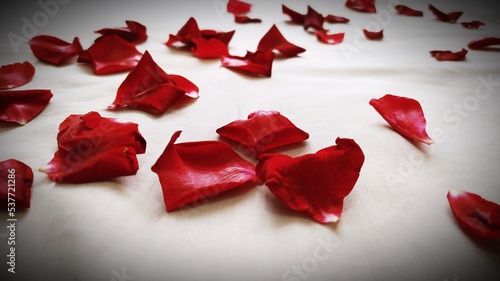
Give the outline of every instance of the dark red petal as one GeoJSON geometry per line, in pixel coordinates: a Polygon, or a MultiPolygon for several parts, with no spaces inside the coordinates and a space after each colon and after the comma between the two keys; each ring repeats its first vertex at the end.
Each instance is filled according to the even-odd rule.
{"type": "Polygon", "coordinates": [[[291,57],[296,56],[300,53],[304,52],[306,50],[303,48],[298,46],[291,43],[286,40],[282,34],[274,24],[267,33],[263,36],[258,45],[257,50],[260,51],[273,51],[275,50],[287,57],[291,57]]]}
{"type": "Polygon", "coordinates": [[[466,28],[469,29],[477,29],[481,26],[486,24],[480,21],[474,20],[475,21],[467,22],[461,22],[461,25],[466,28]]]}
{"type": "Polygon", "coordinates": [[[199,38],[197,39],[193,39],[194,46],[191,49],[192,53],[198,58],[203,59],[210,59],[219,58],[228,55],[228,46],[219,40],[217,39],[211,39],[199,38]]]}
{"type": "Polygon", "coordinates": [[[369,103],[389,124],[393,129],[404,137],[427,144],[431,144],[434,142],[427,134],[425,129],[426,127],[426,120],[419,102],[413,99],[388,94],[379,99],[371,99],[369,103]]]}
{"type": "Polygon", "coordinates": [[[324,20],[329,23],[348,23],[350,20],[347,18],[339,16],[331,15],[326,15],[328,16],[324,17],[324,20]]]}
{"type": "Polygon", "coordinates": [[[173,79],[156,64],[147,50],[138,64],[129,74],[122,83],[118,89],[116,98],[113,103],[109,108],[111,110],[116,110],[124,108],[136,109],[156,114],[162,114],[182,96],[197,97],[198,89],[195,85],[188,80],[178,75],[173,79]],[[180,82],[179,86],[176,81],[180,82]]]}
{"type": "Polygon", "coordinates": [[[96,75],[100,75],[121,72],[130,70],[134,68],[142,57],[142,54],[136,49],[135,45],[115,35],[111,35],[102,38],[93,44],[89,49],[82,52],[78,58],[78,62],[91,64],[94,72],[96,75]]]}
{"type": "Polygon", "coordinates": [[[255,18],[251,18],[247,16],[235,16],[235,22],[238,23],[242,24],[251,23],[261,23],[262,21],[261,19],[255,18]]]}
{"type": "Polygon", "coordinates": [[[307,29],[312,28],[315,30],[322,30],[320,31],[326,30],[323,28],[324,18],[324,17],[310,6],[308,6],[308,8],[304,23],[303,25],[305,30],[309,30],[307,29]]]}
{"type": "Polygon", "coordinates": [[[444,22],[455,23],[458,19],[463,13],[464,12],[457,12],[445,13],[439,10],[433,6],[434,5],[429,4],[429,8],[432,12],[439,20],[444,22]]]}
{"type": "Polygon", "coordinates": [[[105,36],[111,35],[113,34],[118,36],[124,39],[129,42],[136,44],[142,43],[147,40],[147,30],[145,26],[135,21],[126,20],[127,27],[111,28],[103,28],[94,32],[103,35],[95,40],[97,41],[101,39],[105,36]]]}
{"type": "Polygon", "coordinates": [[[363,29],[363,32],[366,38],[370,40],[379,40],[383,38],[383,30],[378,31],[376,32],[372,32],[365,29],[363,29]]]}
{"type": "Polygon", "coordinates": [[[292,10],[286,6],[282,4],[282,12],[290,17],[291,22],[298,24],[303,25],[306,19],[306,15],[304,15],[292,10]]]}
{"type": "Polygon", "coordinates": [[[182,28],[178,31],[176,35],[174,35],[170,34],[169,39],[165,44],[170,47],[171,46],[172,46],[177,42],[181,42],[185,44],[189,44],[192,43],[192,40],[201,37],[201,32],[196,21],[193,17],[192,17],[188,19],[188,20],[182,28]]]}
{"type": "Polygon", "coordinates": [[[76,36],[71,44],[58,38],[51,36],[43,35],[32,37],[32,39],[29,42],[30,47],[34,55],[41,61],[58,66],[63,64],[83,51],[83,49],[79,40],[76,36]]]}
{"type": "Polygon", "coordinates": [[[271,77],[272,69],[272,64],[275,56],[273,51],[258,51],[254,53],[248,52],[244,57],[234,56],[226,56],[221,59],[221,65],[224,67],[235,70],[240,71],[246,74],[255,75],[261,75],[267,77],[271,77]]]}
{"type": "Polygon", "coordinates": [[[464,60],[466,55],[468,52],[466,49],[462,48],[462,50],[457,52],[453,52],[448,50],[441,51],[443,50],[436,50],[430,51],[430,54],[439,61],[459,61],[464,60]]]}
{"type": "Polygon", "coordinates": [[[459,224],[460,225],[469,232],[477,236],[484,238],[500,238],[500,205],[487,200],[476,194],[469,192],[452,190],[448,192],[447,197],[449,203],[452,211],[459,224]]]}
{"type": "Polygon", "coordinates": [[[418,10],[415,10],[404,5],[396,5],[395,8],[398,15],[403,15],[410,16],[421,17],[423,16],[423,12],[418,10]]]}
{"type": "Polygon", "coordinates": [[[370,13],[376,13],[376,8],[374,4],[374,0],[347,0],[345,4],[345,6],[356,11],[370,13]]]}
{"type": "Polygon", "coordinates": [[[17,208],[30,208],[31,190],[34,176],[31,167],[20,161],[15,159],[9,159],[4,161],[0,162],[0,206],[3,211],[7,211],[15,214],[17,208]]]}
{"type": "Polygon", "coordinates": [[[233,15],[245,14],[251,11],[251,9],[252,5],[246,2],[238,0],[229,0],[227,4],[227,11],[230,13],[235,14],[233,15]]]}
{"type": "Polygon", "coordinates": [[[227,46],[231,40],[235,32],[235,30],[234,30],[227,32],[223,32],[209,29],[205,29],[200,31],[201,37],[207,40],[214,39],[216,39],[221,42],[225,45],[227,46]]]}
{"type": "Polygon", "coordinates": [[[6,65],[0,67],[0,90],[6,89],[10,89],[18,87],[24,85],[32,80],[35,74],[35,68],[30,62],[26,61],[22,63],[17,63],[6,65]]]}
{"type": "Polygon", "coordinates": [[[266,154],[262,155],[256,167],[257,175],[275,195],[289,207],[298,211],[308,211],[316,221],[321,223],[336,222],[340,217],[343,206],[343,200],[352,190],[357,180],[364,161],[364,154],[354,140],[350,139],[336,138],[336,145],[325,148],[313,154],[307,154],[294,158],[280,154],[266,154]]]}
{"type": "Polygon", "coordinates": [[[17,123],[21,125],[24,125],[33,119],[45,109],[53,95],[50,90],[14,90],[10,91],[0,91],[0,120],[17,123]]]}
{"type": "Polygon", "coordinates": [[[296,127],[290,120],[276,111],[269,111],[261,110],[249,114],[247,120],[237,120],[217,129],[216,132],[221,136],[238,142],[248,147],[255,153],[257,158],[261,154],[272,149],[300,142],[309,138],[309,134],[296,127]]]}
{"type": "Polygon", "coordinates": [[[500,37],[486,37],[475,40],[474,40],[468,43],[468,47],[473,50],[484,49],[491,46],[496,45],[500,45],[500,37]]]}
{"type": "Polygon", "coordinates": [[[318,40],[323,43],[328,44],[338,44],[342,42],[343,42],[344,37],[344,33],[327,34],[327,32],[325,31],[316,31],[315,34],[318,40]]]}
{"type": "Polygon", "coordinates": [[[216,141],[210,141],[190,142],[175,144],[182,131],[176,131],[161,156],[151,168],[153,172],[157,173],[161,184],[167,211],[173,211],[183,206],[237,187],[249,182],[256,183],[258,179],[255,174],[255,165],[241,158],[227,143],[216,141]]]}

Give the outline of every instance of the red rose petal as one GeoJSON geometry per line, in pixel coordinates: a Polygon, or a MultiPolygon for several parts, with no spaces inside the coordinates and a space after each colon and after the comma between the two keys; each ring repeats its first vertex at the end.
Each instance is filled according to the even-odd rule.
{"type": "Polygon", "coordinates": [[[190,142],[174,144],[182,132],[177,130],[173,135],[170,141],[164,151],[155,164],[151,168],[153,172],[157,173],[161,184],[167,211],[173,211],[183,206],[197,201],[204,198],[213,196],[224,191],[238,187],[248,182],[257,183],[258,179],[255,174],[255,165],[241,158],[227,143],[216,141],[210,141],[190,142]]]}
{"type": "Polygon", "coordinates": [[[270,51],[258,51],[254,53],[247,51],[247,53],[244,57],[234,56],[226,56],[221,59],[221,65],[229,69],[240,71],[246,74],[255,75],[261,75],[267,77],[271,77],[272,69],[272,65],[275,56],[274,52],[270,51]]]}
{"type": "Polygon", "coordinates": [[[143,55],[136,49],[135,45],[115,35],[110,35],[104,37],[93,44],[89,49],[82,52],[78,58],[78,62],[91,64],[94,72],[96,75],[100,75],[121,72],[130,70],[135,67],[143,55]]]}
{"type": "Polygon", "coordinates": [[[383,37],[383,30],[381,30],[376,32],[372,32],[365,29],[363,29],[363,32],[366,38],[370,40],[381,40],[383,37]]]}
{"type": "Polygon", "coordinates": [[[0,120],[17,123],[21,125],[24,125],[33,119],[45,109],[53,95],[50,90],[15,90],[11,91],[0,91],[0,120]]]}
{"type": "Polygon", "coordinates": [[[255,18],[251,18],[247,16],[235,16],[235,22],[238,23],[242,24],[251,23],[261,23],[262,21],[261,19],[255,18]]]}
{"type": "Polygon", "coordinates": [[[425,129],[426,127],[426,120],[419,102],[413,99],[404,97],[396,96],[388,94],[379,99],[372,99],[369,103],[389,124],[393,129],[404,137],[427,144],[432,144],[433,140],[428,136],[425,129]]]}
{"type": "Polygon", "coordinates": [[[307,154],[294,158],[280,154],[266,154],[262,155],[256,167],[257,175],[274,194],[292,209],[299,211],[307,211],[312,215],[313,219],[321,223],[337,222],[340,217],[343,206],[343,200],[352,190],[357,180],[364,161],[364,154],[354,140],[337,138],[336,145],[325,148],[314,154],[307,154]]]}
{"type": "Polygon", "coordinates": [[[32,169],[24,163],[15,159],[10,159],[0,162],[0,206],[2,210],[14,213],[17,208],[30,208],[31,190],[34,175],[32,169]]]}
{"type": "Polygon", "coordinates": [[[487,200],[476,194],[469,192],[452,190],[448,192],[447,197],[449,203],[452,211],[459,224],[460,225],[469,232],[479,237],[486,238],[500,238],[500,205],[487,200]]]}
{"type": "Polygon", "coordinates": [[[235,15],[244,14],[250,12],[251,10],[252,5],[246,2],[238,0],[229,0],[227,4],[227,11],[235,15]]]}
{"type": "Polygon", "coordinates": [[[396,4],[395,9],[398,15],[403,15],[410,16],[421,17],[423,16],[423,12],[418,10],[415,10],[404,5],[397,5],[396,4]]]}
{"type": "Polygon", "coordinates": [[[210,59],[219,58],[228,55],[228,46],[219,40],[215,39],[209,39],[209,40],[202,38],[192,39],[195,46],[191,50],[194,55],[198,58],[203,59],[210,59]]]}
{"type": "Polygon", "coordinates": [[[267,111],[261,110],[249,114],[247,120],[237,120],[217,129],[216,132],[221,136],[238,142],[250,148],[257,158],[262,153],[278,147],[284,146],[300,142],[309,138],[309,134],[296,127],[290,120],[276,111],[267,111]]]}
{"type": "Polygon", "coordinates": [[[122,83],[118,89],[116,98],[112,105],[108,108],[111,110],[116,110],[124,108],[128,108],[140,110],[156,114],[162,114],[182,96],[187,96],[196,98],[198,93],[198,87],[188,80],[180,76],[170,76],[159,67],[154,61],[148,51],[146,51],[138,64],[129,74],[122,83]]]}
{"type": "Polygon", "coordinates": [[[171,46],[178,42],[181,42],[185,44],[192,44],[193,39],[201,37],[201,32],[196,21],[192,16],[177,33],[176,35],[172,35],[172,34],[169,35],[169,39],[165,44],[170,47],[171,46]]]}
{"type": "Polygon", "coordinates": [[[305,30],[309,30],[307,29],[312,28],[315,30],[322,30],[320,31],[326,30],[323,28],[324,18],[324,17],[310,6],[308,6],[307,14],[306,14],[304,23],[303,24],[305,30]]]}
{"type": "Polygon", "coordinates": [[[105,36],[112,35],[116,35],[124,39],[129,42],[136,44],[142,43],[146,41],[148,36],[147,35],[147,30],[145,26],[135,21],[127,20],[126,23],[127,27],[113,28],[103,28],[94,32],[103,35],[95,40],[97,41],[101,39],[105,36]]]}
{"type": "Polygon", "coordinates": [[[326,15],[328,16],[324,17],[324,20],[329,23],[348,23],[350,20],[347,18],[339,16],[331,15],[326,15]]]}
{"type": "Polygon", "coordinates": [[[468,43],[468,47],[471,49],[475,50],[484,49],[494,45],[500,45],[500,37],[486,37],[475,40],[474,40],[468,43]]]}
{"type": "Polygon", "coordinates": [[[306,19],[306,15],[302,14],[299,13],[293,10],[282,4],[282,12],[290,17],[291,22],[298,24],[303,25],[306,19]]]}
{"type": "Polygon", "coordinates": [[[323,43],[328,44],[338,44],[342,42],[343,42],[344,37],[344,33],[327,34],[327,32],[325,31],[316,31],[315,34],[318,40],[323,43]]]}
{"type": "Polygon", "coordinates": [[[54,65],[59,66],[65,63],[70,59],[77,55],[83,51],[83,49],[79,40],[76,36],[71,44],[58,38],[51,36],[43,35],[32,37],[32,39],[29,42],[30,47],[34,55],[41,61],[54,65]]]}
{"type": "Polygon", "coordinates": [[[17,63],[6,65],[0,67],[0,90],[6,89],[10,89],[18,87],[24,85],[32,80],[35,74],[35,68],[30,62],[26,61],[22,63],[17,63]]]}
{"type": "Polygon", "coordinates": [[[345,6],[356,11],[370,13],[376,13],[376,8],[374,4],[374,0],[347,0],[345,4],[345,6]]]}
{"type": "Polygon", "coordinates": [[[467,22],[461,22],[461,25],[466,28],[469,29],[477,29],[481,26],[482,26],[486,24],[480,21],[474,20],[475,21],[467,22]]]}
{"type": "Polygon", "coordinates": [[[466,49],[462,48],[462,50],[457,52],[453,52],[448,50],[443,51],[441,50],[436,50],[430,51],[430,54],[439,61],[459,61],[464,60],[466,55],[468,52],[466,49]]]}
{"type": "Polygon", "coordinates": [[[291,57],[296,56],[300,53],[304,52],[306,50],[303,48],[293,44],[286,40],[282,34],[274,24],[269,31],[263,36],[258,45],[257,50],[260,51],[273,51],[275,50],[287,57],[291,57]]]}
{"type": "Polygon", "coordinates": [[[463,13],[464,12],[457,12],[445,13],[439,10],[433,6],[434,5],[429,4],[429,8],[432,12],[439,20],[444,22],[455,23],[458,19],[463,13]]]}
{"type": "Polygon", "coordinates": [[[216,39],[221,42],[227,47],[227,46],[231,40],[235,32],[235,30],[230,31],[228,32],[224,32],[208,29],[202,29],[204,30],[200,30],[201,37],[202,37],[207,40],[214,39],[216,39]]]}

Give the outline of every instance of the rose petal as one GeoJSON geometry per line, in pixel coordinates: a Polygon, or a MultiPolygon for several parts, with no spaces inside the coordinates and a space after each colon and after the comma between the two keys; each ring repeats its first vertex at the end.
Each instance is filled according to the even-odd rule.
{"type": "Polygon", "coordinates": [[[224,32],[208,29],[202,29],[204,30],[200,30],[201,37],[202,37],[207,40],[214,39],[216,39],[221,42],[227,47],[233,36],[235,32],[235,30],[230,31],[228,32],[224,32]]]}
{"type": "Polygon", "coordinates": [[[383,37],[383,30],[382,30],[375,32],[369,31],[365,29],[363,29],[363,32],[366,38],[370,40],[381,40],[383,37]]]}
{"type": "Polygon", "coordinates": [[[350,20],[347,18],[339,16],[331,15],[326,15],[328,16],[324,17],[324,20],[329,23],[348,23],[350,20]]]}
{"type": "Polygon", "coordinates": [[[323,28],[324,18],[324,17],[310,6],[306,7],[308,8],[304,23],[303,25],[305,30],[307,30],[310,28],[312,28],[317,31],[320,30],[322,31],[326,29],[323,28]]]}
{"type": "Polygon", "coordinates": [[[429,8],[432,12],[437,18],[439,20],[444,22],[455,23],[458,19],[463,13],[464,12],[457,12],[445,13],[439,10],[433,6],[434,5],[429,4],[429,8]]]}
{"type": "Polygon", "coordinates": [[[257,50],[260,51],[273,51],[275,50],[287,57],[291,57],[296,56],[300,53],[304,52],[306,50],[303,48],[293,44],[286,40],[282,34],[278,29],[274,23],[269,31],[263,36],[258,45],[257,50]]]}
{"type": "Polygon", "coordinates": [[[325,31],[316,31],[315,34],[318,40],[323,43],[328,44],[338,44],[342,42],[343,42],[344,37],[344,33],[327,34],[327,32],[325,31]]]}
{"type": "Polygon", "coordinates": [[[461,25],[466,28],[469,29],[477,29],[481,26],[482,26],[486,24],[480,21],[474,20],[475,21],[467,22],[461,22],[461,25]]]}
{"type": "Polygon", "coordinates": [[[201,36],[201,32],[196,21],[193,17],[192,17],[188,19],[188,20],[182,28],[178,31],[176,35],[172,35],[172,34],[169,35],[169,39],[165,44],[165,45],[170,47],[174,45],[174,44],[178,42],[182,42],[184,44],[193,44],[192,40],[196,38],[200,38],[201,36]]]}
{"type": "Polygon", "coordinates": [[[307,211],[312,215],[313,219],[321,223],[337,222],[340,217],[343,206],[343,200],[352,190],[357,180],[364,161],[364,154],[354,140],[350,139],[336,138],[336,145],[325,148],[313,154],[307,154],[294,158],[280,154],[265,154],[261,156],[256,167],[257,175],[273,193],[290,208],[299,211],[307,211]]]}
{"type": "Polygon", "coordinates": [[[251,10],[252,5],[246,2],[245,2],[238,0],[229,0],[227,4],[227,11],[235,15],[244,14],[250,12],[251,10]]]}
{"type": "Polygon", "coordinates": [[[50,90],[14,90],[10,91],[0,91],[0,120],[17,123],[21,125],[24,125],[33,119],[45,109],[53,95],[50,90]]]}
{"type": "Polygon", "coordinates": [[[459,61],[464,60],[466,55],[468,52],[466,49],[462,48],[462,50],[457,52],[453,52],[448,50],[441,51],[443,50],[436,50],[430,51],[430,54],[439,61],[459,61]]]}
{"type": "Polygon", "coordinates": [[[237,187],[249,182],[256,183],[258,179],[255,174],[255,165],[241,158],[227,143],[215,141],[185,142],[187,143],[174,144],[182,132],[177,130],[173,135],[170,141],[162,154],[151,168],[153,172],[157,173],[161,184],[167,211],[173,211],[183,206],[237,187]]]}
{"type": "Polygon", "coordinates": [[[146,51],[138,64],[127,76],[118,89],[116,99],[108,109],[113,110],[128,108],[140,110],[152,113],[157,115],[162,114],[182,96],[197,97],[198,87],[186,79],[181,76],[170,76],[159,67],[148,52],[146,51]],[[178,80],[181,84],[176,83],[178,80]]]}
{"type": "Polygon", "coordinates": [[[419,17],[423,17],[423,12],[418,10],[415,10],[404,5],[397,5],[396,4],[395,9],[398,15],[402,15],[419,17]]]}
{"type": "Polygon", "coordinates": [[[72,58],[81,53],[83,49],[80,42],[78,37],[75,37],[72,43],[69,43],[58,38],[51,36],[43,35],[32,37],[32,39],[29,42],[30,47],[34,55],[41,61],[54,65],[59,66],[68,62],[68,60],[72,58]]]}
{"type": "Polygon", "coordinates": [[[228,46],[219,40],[215,39],[210,39],[208,40],[204,38],[198,38],[192,40],[195,45],[191,50],[194,55],[198,58],[203,59],[210,59],[219,58],[228,55],[228,46]]]}
{"type": "Polygon", "coordinates": [[[427,144],[432,144],[433,140],[428,136],[425,129],[426,127],[426,120],[419,102],[413,99],[404,97],[396,96],[388,94],[379,99],[371,99],[369,103],[389,124],[394,130],[406,138],[427,144]]]}
{"type": "Polygon", "coordinates": [[[0,206],[3,211],[7,211],[14,214],[17,208],[30,208],[31,190],[34,175],[31,167],[20,161],[15,159],[9,159],[0,162],[0,206]]]}
{"type": "Polygon", "coordinates": [[[0,90],[6,89],[10,89],[18,87],[26,84],[31,81],[35,74],[35,68],[30,62],[26,61],[22,63],[17,63],[6,65],[0,67],[0,90]]]}
{"type": "Polygon", "coordinates": [[[258,51],[254,53],[247,51],[247,53],[244,57],[234,56],[226,56],[221,59],[221,65],[229,69],[240,71],[243,73],[253,75],[261,75],[267,77],[271,77],[272,69],[272,64],[275,56],[273,51],[258,51]]]}
{"type": "Polygon", "coordinates": [[[261,23],[262,21],[261,19],[255,18],[251,18],[247,16],[235,16],[235,22],[238,23],[242,24],[251,23],[261,23]]]}
{"type": "Polygon", "coordinates": [[[305,14],[301,14],[293,10],[282,4],[282,12],[290,17],[290,21],[297,24],[303,25],[305,21],[306,17],[306,15],[305,14]]]}
{"type": "Polygon", "coordinates": [[[129,42],[136,44],[142,43],[146,41],[148,36],[147,35],[147,30],[145,26],[135,21],[127,20],[126,23],[127,27],[111,28],[103,28],[94,32],[103,35],[95,41],[101,40],[105,36],[112,35],[116,35],[124,39],[129,42]]]}
{"type": "Polygon", "coordinates": [[[345,4],[345,6],[356,11],[370,13],[376,13],[376,8],[374,4],[374,0],[347,0],[345,4]]]}
{"type": "Polygon", "coordinates": [[[467,231],[479,237],[486,238],[500,238],[500,205],[493,202],[489,201],[474,193],[462,191],[450,190],[447,195],[447,198],[452,211],[460,226],[461,226],[467,231]]]}
{"type": "Polygon", "coordinates": [[[475,40],[474,40],[468,43],[468,48],[475,50],[484,49],[485,49],[488,47],[495,45],[500,45],[500,37],[485,37],[475,40]]]}
{"type": "Polygon", "coordinates": [[[217,129],[216,132],[222,137],[236,141],[248,147],[257,157],[261,154],[272,149],[304,141],[309,138],[309,134],[296,127],[290,120],[276,111],[269,111],[261,110],[249,114],[247,120],[237,120],[217,129]]]}

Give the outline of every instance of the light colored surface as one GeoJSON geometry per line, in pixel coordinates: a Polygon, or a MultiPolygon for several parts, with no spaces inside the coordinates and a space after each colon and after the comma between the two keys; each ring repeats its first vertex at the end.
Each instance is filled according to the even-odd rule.
{"type": "MultiPolygon", "coordinates": [[[[278,2],[255,1],[250,16],[263,19],[261,24],[236,25],[224,9],[225,1],[123,1],[79,2],[75,0],[59,6],[59,10],[35,35],[48,34],[70,42],[77,35],[86,49],[97,36],[93,31],[105,27],[124,27],[126,19],[135,20],[147,26],[149,39],[137,48],[142,52],[148,50],[156,62],[168,73],[183,75],[200,87],[200,98],[192,104],[171,110],[159,118],[137,111],[110,112],[105,109],[114,99],[117,88],[127,73],[95,77],[87,65],[73,64],[58,68],[38,62],[25,44],[16,53],[5,35],[10,32],[22,35],[23,17],[29,19],[42,8],[35,3],[3,10],[0,43],[0,65],[29,60],[36,66],[35,79],[19,89],[49,88],[55,95],[45,111],[24,127],[0,126],[1,159],[17,158],[35,169],[31,209],[18,213],[16,278],[22,280],[165,280],[499,280],[499,241],[482,242],[465,234],[457,225],[446,200],[448,189],[461,189],[474,192],[492,201],[500,202],[499,172],[500,68],[498,51],[470,51],[464,62],[437,62],[428,53],[435,49],[458,51],[471,40],[487,36],[500,36],[500,6],[486,1],[432,1],[442,11],[464,10],[460,21],[481,20],[487,24],[478,30],[468,30],[459,25],[436,21],[424,1],[401,2],[424,12],[424,18],[396,16],[387,1],[377,1],[378,16],[353,12],[343,6],[343,1],[309,1],[311,7],[324,14],[333,14],[350,18],[350,24],[324,25],[333,32],[346,32],[344,43],[334,46],[321,44],[299,26],[287,24],[288,17],[280,12],[282,3],[299,12],[305,12],[307,4],[297,0],[278,2]],[[284,152],[293,155],[311,153],[333,144],[336,137],[354,138],[365,152],[366,160],[355,188],[346,198],[343,215],[337,225],[320,225],[307,216],[289,211],[261,184],[249,190],[220,195],[204,204],[177,212],[166,213],[158,178],[150,169],[160,155],[174,131],[184,130],[178,142],[217,139],[216,128],[261,109],[278,110],[311,136],[307,143],[284,152]],[[56,149],[56,136],[59,123],[70,114],[82,114],[92,110],[99,111],[101,115],[136,122],[147,141],[147,153],[138,156],[140,168],[136,176],[118,178],[114,181],[74,185],[52,183],[44,173],[35,172],[51,159],[56,149]],[[258,42],[274,22],[289,41],[307,49],[300,57],[274,61],[272,78],[248,78],[221,67],[218,60],[202,61],[187,53],[175,51],[162,44],[193,15],[202,29],[237,30],[229,46],[232,54],[241,55],[256,48],[258,42]],[[437,142],[430,146],[413,144],[390,129],[368,102],[388,93],[415,98],[421,103],[428,122],[428,134],[437,142]],[[378,22],[384,29],[385,38],[379,42],[368,42],[361,34],[361,29],[378,22]],[[453,111],[456,106],[466,107],[463,117],[453,111]],[[488,97],[477,99],[474,95],[477,88],[488,97]]],[[[2,262],[7,254],[6,229],[2,227],[0,248],[2,262]]],[[[3,261],[0,276],[10,277],[3,261]]],[[[8,217],[2,212],[0,219],[3,225],[8,217]]]]}

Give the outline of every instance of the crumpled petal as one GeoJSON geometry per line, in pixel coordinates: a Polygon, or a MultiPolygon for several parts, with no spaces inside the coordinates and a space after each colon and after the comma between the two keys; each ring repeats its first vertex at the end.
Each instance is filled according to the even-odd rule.
{"type": "Polygon", "coordinates": [[[426,121],[421,106],[418,101],[410,98],[387,94],[379,99],[371,99],[369,103],[389,124],[394,130],[403,136],[412,140],[427,144],[431,144],[435,142],[426,134],[426,121]]]}
{"type": "Polygon", "coordinates": [[[308,6],[307,11],[303,25],[305,30],[309,30],[307,29],[312,28],[317,31],[319,30],[322,31],[326,30],[323,27],[324,22],[324,18],[322,14],[319,13],[315,10],[312,7],[308,6]]]}
{"type": "Polygon", "coordinates": [[[461,22],[461,25],[466,28],[469,29],[477,29],[481,26],[482,26],[486,24],[480,21],[474,20],[475,21],[467,22],[461,22]]]}
{"type": "Polygon", "coordinates": [[[115,35],[119,36],[127,41],[135,44],[139,44],[144,42],[148,39],[147,32],[147,28],[143,25],[138,22],[130,20],[125,20],[127,27],[111,28],[103,28],[94,32],[103,35],[95,40],[101,40],[104,36],[115,35]]]}
{"type": "Polygon", "coordinates": [[[316,31],[315,34],[318,40],[323,43],[328,44],[338,44],[342,42],[343,42],[344,37],[345,33],[339,33],[329,34],[325,31],[316,31]]]}
{"type": "Polygon", "coordinates": [[[306,17],[306,15],[305,14],[301,14],[289,8],[283,4],[282,5],[282,12],[290,17],[290,21],[297,24],[302,25],[304,24],[306,17]]]}
{"type": "Polygon", "coordinates": [[[253,75],[260,76],[271,77],[272,71],[272,64],[274,60],[275,55],[273,51],[268,50],[268,51],[247,52],[244,57],[236,56],[226,56],[221,59],[221,65],[226,68],[238,71],[248,75],[253,75]]]}
{"type": "Polygon", "coordinates": [[[349,22],[349,19],[332,15],[328,15],[325,17],[310,6],[307,6],[307,14],[301,14],[291,9],[284,5],[282,5],[282,12],[290,17],[290,22],[304,26],[304,30],[307,30],[311,28],[317,31],[328,31],[323,28],[324,21],[331,23],[345,23],[349,22]]]}
{"type": "Polygon", "coordinates": [[[376,8],[374,4],[374,0],[347,0],[345,4],[345,6],[356,11],[370,13],[376,13],[376,8]]]}
{"type": "Polygon", "coordinates": [[[125,40],[118,36],[113,34],[113,35],[106,36],[96,42],[87,50],[81,52],[78,58],[78,62],[83,63],[91,64],[94,72],[97,75],[109,74],[131,70],[135,67],[143,55],[137,50],[135,45],[125,40]]]}
{"type": "Polygon", "coordinates": [[[464,60],[466,55],[468,52],[466,49],[462,48],[462,50],[457,52],[453,52],[448,50],[436,50],[430,51],[430,54],[439,61],[459,61],[464,60]]]}
{"type": "Polygon", "coordinates": [[[277,51],[283,55],[287,57],[291,57],[296,56],[300,53],[304,52],[306,50],[303,48],[293,44],[286,40],[274,23],[273,25],[265,35],[261,39],[258,45],[257,50],[262,52],[263,51],[277,51]]]}
{"type": "Polygon", "coordinates": [[[472,41],[468,43],[468,48],[475,50],[484,49],[486,49],[491,46],[496,45],[500,45],[500,37],[486,37],[478,39],[472,41]]]}
{"type": "Polygon", "coordinates": [[[173,135],[170,141],[162,154],[151,168],[158,176],[162,188],[167,211],[173,211],[185,205],[190,204],[207,197],[212,197],[217,194],[243,185],[247,183],[257,183],[258,179],[255,174],[255,165],[245,160],[234,151],[228,144],[218,141],[210,141],[188,142],[175,144],[182,131],[177,131],[173,135]]]}
{"type": "Polygon", "coordinates": [[[444,22],[455,23],[458,19],[458,18],[464,13],[460,11],[456,12],[445,13],[441,11],[435,7],[431,4],[429,4],[429,8],[432,12],[437,18],[439,20],[444,22]]]}
{"type": "Polygon", "coordinates": [[[325,17],[324,18],[325,21],[329,23],[348,23],[350,20],[347,18],[339,16],[331,15],[330,14],[325,17]]]}
{"type": "Polygon", "coordinates": [[[3,211],[7,211],[10,213],[15,213],[17,208],[30,208],[31,190],[34,175],[31,167],[20,161],[15,159],[9,159],[0,162],[0,206],[3,211]]]}
{"type": "Polygon", "coordinates": [[[343,208],[343,200],[352,190],[357,180],[364,161],[364,155],[361,149],[353,139],[337,138],[336,145],[325,148],[313,154],[307,154],[294,158],[281,154],[265,154],[261,156],[256,167],[257,176],[261,179],[270,190],[274,194],[293,210],[309,212],[316,221],[321,223],[338,222],[343,208]]]}
{"type": "Polygon", "coordinates": [[[363,29],[363,32],[366,38],[370,40],[381,40],[383,37],[383,30],[378,31],[374,32],[363,29]]]}
{"type": "Polygon", "coordinates": [[[217,129],[216,132],[223,137],[240,143],[248,147],[257,157],[263,153],[272,149],[304,141],[309,138],[309,134],[298,128],[287,118],[276,111],[259,110],[249,114],[247,120],[237,120],[217,129]]]}
{"type": "Polygon", "coordinates": [[[251,18],[247,16],[235,16],[235,22],[238,23],[242,24],[251,23],[261,23],[262,21],[261,19],[255,18],[251,18]]]}
{"type": "Polygon", "coordinates": [[[454,190],[450,190],[446,195],[452,211],[460,226],[461,226],[467,231],[479,237],[486,238],[500,238],[500,205],[496,203],[489,201],[474,193],[454,190]]]}
{"type": "Polygon", "coordinates": [[[29,42],[30,47],[34,55],[41,61],[54,65],[58,66],[62,65],[66,63],[72,58],[81,53],[83,49],[80,42],[78,37],[75,37],[72,43],[67,42],[55,37],[51,36],[43,35],[32,37],[32,39],[29,42]]]}
{"type": "Polygon", "coordinates": [[[112,105],[107,108],[111,110],[117,110],[127,108],[145,111],[157,115],[162,114],[172,105],[183,96],[194,98],[198,98],[198,87],[190,81],[179,75],[170,75],[165,72],[156,64],[148,51],[146,51],[138,64],[128,75],[119,87],[117,93],[116,97],[112,105]]]}
{"type": "Polygon", "coordinates": [[[43,90],[22,90],[0,91],[0,120],[17,123],[21,125],[24,125],[40,114],[47,106],[53,95],[50,90],[41,89],[43,90]]]}
{"type": "Polygon", "coordinates": [[[412,16],[419,17],[423,17],[423,12],[418,10],[415,10],[407,6],[403,5],[395,5],[395,9],[398,15],[412,16]]]}
{"type": "Polygon", "coordinates": [[[22,63],[17,63],[6,65],[0,66],[0,90],[16,88],[26,84],[31,81],[35,74],[35,68],[30,62],[26,61],[22,63]]]}
{"type": "Polygon", "coordinates": [[[252,5],[246,2],[238,0],[229,0],[226,7],[228,12],[234,14],[234,15],[238,15],[245,14],[251,11],[251,9],[252,5]]]}

